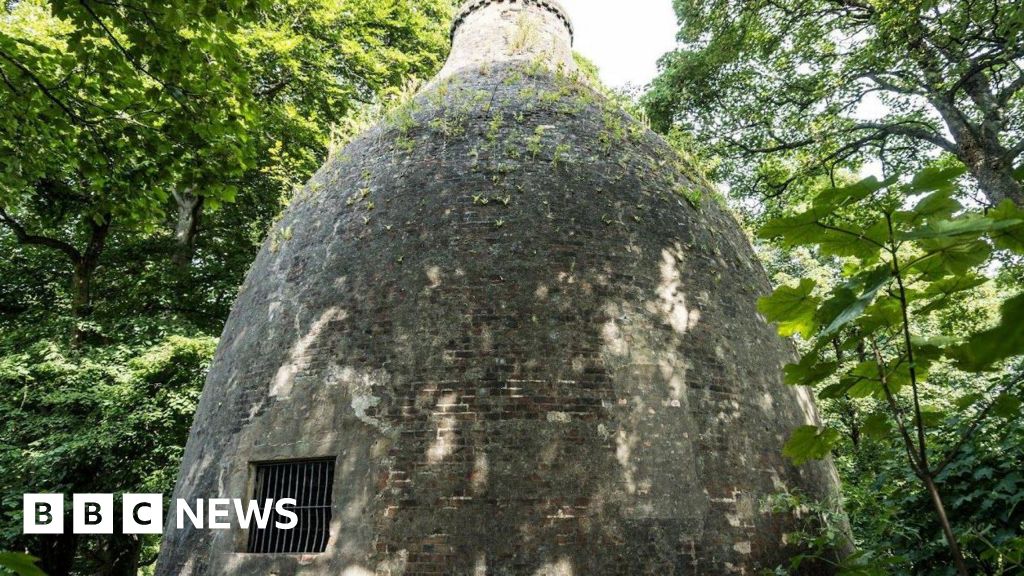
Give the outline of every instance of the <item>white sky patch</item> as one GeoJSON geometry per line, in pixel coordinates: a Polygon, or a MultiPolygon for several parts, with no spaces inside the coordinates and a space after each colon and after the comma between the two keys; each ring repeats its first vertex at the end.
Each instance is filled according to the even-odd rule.
{"type": "Polygon", "coordinates": [[[678,23],[670,0],[559,0],[568,11],[576,30],[574,49],[596,63],[600,70],[602,81],[611,88],[620,88],[628,84],[643,87],[657,75],[657,59],[675,48],[678,23]]]}
{"type": "MultiPolygon", "coordinates": [[[[594,62],[599,68],[602,81],[611,88],[620,88],[630,85],[643,88],[658,74],[657,61],[665,54],[675,49],[677,44],[678,21],[670,0],[559,0],[569,13],[575,27],[575,40],[573,48],[594,62]]],[[[868,121],[878,120],[889,112],[889,108],[873,93],[868,95],[854,113],[856,119],[868,121]]],[[[864,164],[860,170],[862,178],[872,175],[881,177],[882,169],[878,160],[864,164]]]]}

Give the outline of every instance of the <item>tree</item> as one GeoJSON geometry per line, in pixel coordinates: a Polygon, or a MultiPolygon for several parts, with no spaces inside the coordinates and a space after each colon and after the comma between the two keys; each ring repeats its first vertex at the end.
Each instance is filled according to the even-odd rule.
{"type": "MultiPolygon", "coordinates": [[[[927,331],[927,324],[934,315],[950,308],[957,299],[989,282],[981,272],[992,256],[993,248],[1024,254],[1024,212],[1008,199],[985,215],[966,209],[954,199],[957,189],[953,183],[963,168],[933,169],[921,172],[912,182],[901,186],[895,178],[882,182],[872,178],[843,188],[825,188],[795,214],[769,221],[760,232],[761,237],[779,239],[784,246],[811,246],[821,254],[842,259],[844,281],[819,294],[815,280],[804,277],[797,286],[782,286],[760,303],[760,309],[787,337],[798,333],[812,344],[797,364],[786,367],[787,382],[796,385],[825,384],[818,393],[822,399],[876,398],[884,407],[864,420],[865,434],[885,436],[892,430],[903,444],[905,461],[928,495],[959,574],[966,575],[970,569],[949,516],[938,481],[990,417],[1018,418],[1024,396],[1024,383],[1018,373],[988,375],[1006,359],[1024,353],[1024,335],[1018,328],[1024,320],[1024,293],[1006,299],[998,324],[966,334],[960,331],[927,331]],[[982,393],[962,394],[955,404],[963,423],[953,443],[936,448],[929,431],[941,415],[941,393],[927,392],[931,372],[945,363],[988,383],[982,393]]],[[[807,426],[796,430],[783,451],[797,462],[826,456],[842,436],[836,429],[807,426]]]]}
{"type": "MultiPolygon", "coordinates": [[[[210,354],[245,273],[268,230],[297,187],[324,163],[336,128],[407,84],[409,76],[430,76],[441,64],[448,46],[450,0],[339,0],[211,3],[187,1],[55,2],[23,0],[6,4],[0,22],[0,253],[0,398],[0,550],[30,551],[48,573],[132,574],[155,558],[156,539],[124,536],[28,537],[20,534],[20,499],[22,492],[169,492],[210,354]],[[186,226],[179,209],[190,204],[186,226]]],[[[29,570],[28,557],[0,554],[0,566],[29,570]]]]}
{"type": "MultiPolygon", "coordinates": [[[[388,92],[404,85],[411,78],[427,78],[439,68],[448,45],[448,24],[453,6],[452,0],[428,0],[416,3],[393,1],[292,0],[270,4],[256,18],[231,35],[239,48],[240,65],[245,71],[255,116],[247,135],[257,151],[255,162],[239,180],[244,187],[257,180],[280,187],[279,193],[288,194],[294,186],[302,183],[324,161],[333,129],[359,107],[371,105],[388,92]]],[[[211,194],[204,187],[189,183],[174,190],[176,250],[173,259],[180,271],[186,272],[191,264],[202,213],[211,194]]]]}
{"type": "Polygon", "coordinates": [[[113,229],[148,231],[158,223],[171,189],[202,187],[208,196],[227,200],[235,194],[229,179],[246,167],[252,154],[245,132],[250,113],[244,91],[246,80],[236,63],[236,49],[227,34],[239,15],[201,2],[162,3],[142,1],[115,5],[91,1],[47,3],[27,0],[10,5],[0,24],[0,152],[4,156],[0,180],[0,221],[21,244],[46,248],[67,259],[72,266],[72,313],[82,319],[92,314],[94,274],[113,229]]]}
{"type": "Polygon", "coordinates": [[[83,357],[70,356],[58,342],[44,340],[26,348],[21,342],[0,341],[0,483],[5,506],[0,518],[0,548],[28,548],[41,558],[40,567],[52,575],[79,573],[116,575],[135,574],[139,566],[155,561],[155,538],[144,539],[122,534],[90,538],[68,534],[51,537],[21,535],[18,513],[21,494],[41,490],[69,494],[76,492],[125,492],[170,493],[203,379],[216,343],[211,337],[189,338],[171,336],[151,346],[142,345],[94,348],[83,357]]]}
{"type": "Polygon", "coordinates": [[[891,172],[920,166],[937,152],[950,154],[964,164],[991,206],[1007,198],[1024,207],[1024,193],[1012,173],[1024,150],[1024,9],[1018,1],[897,0],[889,3],[854,0],[713,0],[674,0],[681,23],[680,48],[662,58],[662,71],[643,100],[655,127],[665,132],[673,123],[694,131],[696,140],[725,158],[719,176],[728,180],[739,194],[781,195],[806,175],[835,174],[836,170],[878,158],[891,172]],[[872,97],[885,106],[884,114],[865,114],[872,97]]]}

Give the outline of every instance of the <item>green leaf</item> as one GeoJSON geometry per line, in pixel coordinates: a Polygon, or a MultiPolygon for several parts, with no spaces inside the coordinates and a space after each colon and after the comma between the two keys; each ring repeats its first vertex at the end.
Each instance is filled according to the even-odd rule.
{"type": "Polygon", "coordinates": [[[946,416],[946,414],[942,409],[937,406],[931,405],[921,405],[921,417],[923,425],[928,428],[934,427],[941,423],[946,416]]]}
{"type": "Polygon", "coordinates": [[[946,188],[951,188],[955,180],[967,172],[966,166],[961,165],[957,167],[947,168],[930,167],[925,169],[918,173],[908,187],[908,192],[916,194],[946,188]]]}
{"type": "Polygon", "coordinates": [[[987,278],[969,272],[962,276],[952,276],[931,282],[923,291],[911,295],[910,300],[914,302],[922,300],[931,300],[924,306],[916,308],[915,314],[925,315],[944,307],[950,297],[956,294],[976,288],[988,282],[987,278]]]}
{"type": "Polygon", "coordinates": [[[861,427],[861,431],[868,437],[876,440],[880,440],[890,436],[893,428],[891,421],[887,414],[883,413],[875,413],[866,418],[861,427]]]}
{"type": "Polygon", "coordinates": [[[843,232],[835,230],[826,230],[818,244],[823,255],[828,255],[844,257],[855,257],[862,260],[871,261],[875,260],[889,238],[888,222],[884,219],[878,219],[869,227],[863,230],[852,229],[848,226],[843,228],[843,232]]]}
{"type": "Polygon", "coordinates": [[[835,296],[822,306],[823,314],[818,318],[821,323],[829,322],[827,327],[821,332],[823,337],[831,335],[847,324],[859,318],[865,310],[874,300],[880,290],[889,284],[892,278],[892,272],[887,264],[878,267],[852,280],[844,287],[835,292],[835,296]],[[859,297],[855,295],[854,288],[862,291],[859,297]]]}
{"type": "Polygon", "coordinates": [[[763,225],[758,232],[758,237],[766,239],[781,238],[786,245],[807,245],[816,243],[823,229],[817,223],[818,218],[826,215],[809,211],[790,216],[775,218],[770,220],[763,225]]]}
{"type": "Polygon", "coordinates": [[[818,396],[821,399],[839,399],[845,397],[850,387],[850,382],[846,379],[844,379],[838,383],[827,386],[819,391],[818,396]]]}
{"type": "Polygon", "coordinates": [[[914,240],[944,238],[968,237],[975,238],[983,234],[989,233],[1019,225],[1024,221],[1014,219],[998,221],[988,217],[971,215],[949,220],[942,220],[931,222],[914,230],[898,234],[900,240],[914,240]]]}
{"type": "Polygon", "coordinates": [[[849,375],[844,377],[843,380],[847,388],[845,393],[852,398],[866,398],[877,394],[882,391],[881,382],[878,375],[878,364],[873,361],[866,361],[859,364],[851,371],[849,375]]]}
{"type": "MultiPolygon", "coordinates": [[[[996,247],[1000,249],[1013,251],[1019,254],[1024,254],[1024,223],[998,230],[992,237],[996,247]]],[[[988,216],[997,222],[1017,221],[1024,222],[1024,212],[1011,200],[1005,200],[988,212],[988,216]]]]}
{"type": "Polygon", "coordinates": [[[964,291],[973,289],[988,282],[987,278],[973,273],[969,273],[965,275],[951,277],[936,281],[928,285],[921,295],[926,298],[931,298],[941,296],[949,296],[964,291]]]}
{"type": "Polygon", "coordinates": [[[798,428],[793,432],[783,448],[783,455],[789,458],[798,466],[808,461],[826,458],[830,453],[831,449],[841,440],[841,434],[834,429],[809,425],[798,428]]]}
{"type": "Polygon", "coordinates": [[[799,363],[787,365],[784,370],[786,384],[796,386],[811,386],[823,380],[832,375],[837,367],[836,362],[819,362],[817,354],[812,352],[802,357],[799,363]]]}
{"type": "Polygon", "coordinates": [[[980,393],[971,393],[960,397],[955,400],[954,404],[957,408],[962,410],[970,407],[984,398],[984,395],[980,393]]]}
{"type": "Polygon", "coordinates": [[[998,361],[1024,353],[1024,292],[1009,299],[1003,304],[1000,324],[994,328],[975,334],[956,350],[957,364],[959,368],[969,371],[981,371],[990,369],[998,361]]]}
{"type": "Polygon", "coordinates": [[[1021,415],[1022,400],[1012,394],[1004,393],[997,397],[993,404],[993,414],[1003,418],[1019,418],[1021,415]]]}
{"type": "Polygon", "coordinates": [[[927,279],[938,280],[948,275],[961,275],[966,274],[974,268],[984,263],[991,255],[992,249],[990,244],[982,240],[971,240],[966,242],[961,239],[951,238],[940,238],[920,241],[917,245],[926,251],[926,255],[916,261],[909,267],[910,271],[919,273],[927,279]]]}
{"type": "Polygon", "coordinates": [[[805,339],[809,339],[817,327],[814,321],[814,314],[820,301],[817,297],[811,295],[817,285],[814,280],[804,278],[797,287],[781,286],[769,296],[761,298],[758,303],[758,309],[769,322],[777,322],[779,334],[787,337],[797,333],[801,334],[805,339]]]}
{"type": "Polygon", "coordinates": [[[898,180],[894,177],[890,178],[884,181],[879,181],[876,177],[872,176],[846,187],[826,189],[813,200],[814,208],[820,208],[829,213],[834,212],[838,209],[860,202],[875,192],[892,184],[898,180]]]}
{"type": "Polygon", "coordinates": [[[758,232],[759,237],[767,239],[780,238],[785,246],[820,246],[823,255],[846,256],[869,259],[877,255],[881,249],[881,245],[887,238],[887,228],[885,220],[880,220],[865,230],[835,227],[823,221],[827,214],[823,208],[815,208],[809,211],[792,216],[778,218],[768,221],[758,232]]]}
{"type": "Polygon", "coordinates": [[[880,329],[899,325],[902,321],[902,310],[900,300],[886,296],[877,299],[872,305],[868,307],[857,321],[858,326],[864,335],[871,334],[880,329]]]}
{"type": "Polygon", "coordinates": [[[25,554],[8,552],[0,552],[0,567],[6,568],[12,571],[19,576],[47,576],[44,572],[35,565],[39,558],[25,554]]]}
{"type": "Polygon", "coordinates": [[[962,205],[957,201],[951,198],[952,189],[944,189],[933,192],[918,202],[912,210],[898,213],[897,218],[902,222],[912,225],[916,225],[922,222],[933,218],[950,219],[954,214],[963,209],[962,205]]]}

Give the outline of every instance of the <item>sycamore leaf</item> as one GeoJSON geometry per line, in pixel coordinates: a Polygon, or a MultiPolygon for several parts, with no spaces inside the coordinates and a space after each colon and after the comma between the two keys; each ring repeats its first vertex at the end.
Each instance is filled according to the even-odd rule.
{"type": "Polygon", "coordinates": [[[951,218],[954,214],[963,209],[962,205],[951,197],[954,189],[941,189],[928,195],[917,203],[911,211],[902,211],[897,213],[897,219],[906,224],[917,225],[924,221],[934,218],[947,219],[951,218]]]}
{"type": "Polygon", "coordinates": [[[949,168],[928,167],[918,173],[908,187],[908,192],[914,194],[936,190],[947,189],[952,187],[956,179],[966,173],[966,166],[961,166],[949,168]]]}
{"type": "Polygon", "coordinates": [[[988,278],[969,272],[964,275],[943,278],[930,283],[923,291],[911,294],[910,301],[930,300],[927,304],[915,310],[917,315],[925,315],[943,307],[950,296],[966,291],[971,290],[988,282],[988,278]]]}
{"type": "Polygon", "coordinates": [[[941,336],[923,337],[916,335],[912,335],[911,340],[914,351],[917,367],[923,370],[927,368],[933,363],[945,355],[947,350],[954,346],[958,341],[954,338],[941,336]]]}
{"type": "Polygon", "coordinates": [[[836,362],[819,362],[817,354],[812,352],[804,356],[799,363],[787,365],[784,370],[786,384],[796,386],[810,386],[819,382],[832,375],[837,367],[836,362]]]}
{"type": "MultiPolygon", "coordinates": [[[[877,395],[882,392],[881,383],[877,376],[853,373],[843,378],[842,382],[846,388],[845,394],[852,398],[866,398],[877,395]]],[[[875,369],[875,362],[866,362],[871,369],[875,369]]]]}
{"type": "Polygon", "coordinates": [[[761,298],[758,303],[758,309],[768,321],[778,323],[778,330],[780,334],[787,337],[797,333],[801,334],[805,339],[809,339],[814,332],[817,326],[814,320],[814,315],[820,300],[811,294],[817,285],[814,280],[803,278],[797,287],[781,286],[769,296],[761,298]]]}
{"type": "Polygon", "coordinates": [[[876,298],[874,303],[868,307],[857,321],[857,325],[865,336],[873,333],[882,328],[886,328],[899,325],[902,321],[902,308],[899,300],[888,296],[876,298]]]}
{"type": "MultiPolygon", "coordinates": [[[[873,360],[867,360],[859,364],[842,380],[847,386],[846,394],[852,398],[861,398],[874,397],[881,400],[885,399],[885,388],[883,388],[878,363],[873,360]]],[[[884,367],[886,384],[890,394],[897,395],[903,387],[910,384],[910,376],[908,367],[902,364],[893,364],[884,367]]]]}
{"type": "Polygon", "coordinates": [[[982,240],[973,240],[965,242],[954,238],[939,238],[919,241],[918,246],[926,251],[926,255],[913,263],[909,269],[920,274],[930,280],[938,280],[948,275],[965,275],[972,269],[984,263],[991,256],[992,248],[988,243],[982,240]]]}
{"type": "Polygon", "coordinates": [[[820,246],[823,255],[846,256],[869,259],[877,255],[882,248],[881,244],[887,239],[887,226],[885,220],[880,220],[865,230],[854,229],[850,227],[842,228],[825,223],[823,209],[819,208],[792,216],[782,217],[770,220],[758,231],[758,236],[765,239],[780,238],[785,246],[820,246]]]}
{"type": "Polygon", "coordinates": [[[975,288],[988,282],[988,279],[983,276],[972,273],[942,279],[929,284],[922,294],[926,298],[930,298],[940,296],[949,296],[957,293],[975,288]]]}
{"type": "Polygon", "coordinates": [[[892,272],[887,264],[878,267],[852,280],[843,288],[836,291],[835,296],[822,306],[822,315],[818,319],[823,323],[828,322],[827,327],[822,331],[822,336],[829,336],[844,326],[860,317],[868,306],[872,303],[880,290],[889,284],[892,278],[892,272]],[[862,292],[858,297],[854,291],[855,287],[862,292]]]}
{"type": "Polygon", "coordinates": [[[992,329],[980,332],[971,336],[968,341],[956,350],[958,368],[969,371],[981,371],[989,369],[998,361],[1024,353],[1024,292],[1009,299],[1003,304],[1000,324],[992,329]]]}
{"type": "Polygon", "coordinates": [[[813,207],[825,209],[829,213],[841,208],[860,202],[875,192],[892,184],[898,180],[894,177],[890,178],[884,181],[880,181],[872,176],[851,185],[839,188],[828,188],[813,199],[813,207]]]}
{"type": "Polygon", "coordinates": [[[957,238],[962,237],[975,238],[981,235],[1013,227],[1024,223],[1024,221],[1015,219],[997,221],[988,217],[972,215],[950,220],[940,220],[931,222],[914,230],[898,234],[900,240],[914,240],[944,238],[957,238]]]}
{"type": "Polygon", "coordinates": [[[875,413],[866,418],[861,427],[861,431],[868,437],[873,439],[880,440],[887,437],[891,434],[893,427],[890,419],[886,413],[875,413]]]}
{"type": "Polygon", "coordinates": [[[939,407],[932,405],[921,405],[921,418],[924,426],[930,428],[936,426],[941,423],[946,416],[946,413],[939,407]]]}
{"type": "Polygon", "coordinates": [[[1021,414],[1022,400],[1014,395],[1008,393],[1004,393],[997,397],[993,404],[993,414],[1003,418],[1019,418],[1021,414]]]}
{"type": "Polygon", "coordinates": [[[39,558],[25,554],[8,552],[0,552],[0,566],[12,571],[19,576],[47,576],[44,572],[35,565],[39,558]]]}
{"type": "MultiPolygon", "coordinates": [[[[1024,223],[1001,229],[991,236],[997,248],[1011,251],[1024,255],[1024,223]]],[[[1017,221],[1024,222],[1024,211],[1017,207],[1013,200],[1005,200],[988,212],[988,216],[997,222],[1017,221]]]]}
{"type": "Polygon", "coordinates": [[[832,449],[841,439],[840,433],[834,429],[809,425],[798,428],[793,432],[783,448],[783,455],[789,458],[798,466],[810,460],[823,459],[827,457],[832,449]]]}
{"type": "Polygon", "coordinates": [[[851,386],[848,379],[845,378],[838,383],[827,386],[821,389],[818,394],[818,397],[822,399],[839,399],[847,396],[847,393],[851,386]]]}
{"type": "Polygon", "coordinates": [[[823,230],[818,223],[818,219],[825,216],[825,213],[817,213],[812,210],[794,215],[771,219],[762,226],[758,232],[758,237],[766,239],[781,238],[786,245],[814,244],[823,230]]]}
{"type": "Polygon", "coordinates": [[[958,398],[954,401],[954,405],[961,410],[968,408],[972,406],[984,398],[984,395],[980,393],[970,393],[958,398]]]}
{"type": "Polygon", "coordinates": [[[888,224],[885,219],[877,219],[874,224],[863,230],[849,229],[845,228],[841,231],[835,230],[827,230],[818,243],[823,255],[829,255],[843,257],[854,257],[864,260],[875,260],[889,238],[888,224]]]}

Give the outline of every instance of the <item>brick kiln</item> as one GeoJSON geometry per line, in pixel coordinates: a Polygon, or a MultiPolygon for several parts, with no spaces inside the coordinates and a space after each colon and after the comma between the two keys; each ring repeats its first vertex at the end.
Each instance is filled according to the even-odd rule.
{"type": "Polygon", "coordinates": [[[176,498],[298,499],[296,529],[177,530],[169,520],[158,575],[519,575],[754,574],[792,555],[784,536],[794,518],[762,510],[763,498],[786,489],[823,497],[835,494],[836,482],[829,463],[792,467],[779,453],[790,430],[817,418],[808,392],[782,385],[781,373],[792,352],[756,312],[756,301],[770,286],[742,230],[691,166],[659,138],[580,79],[571,53],[572,26],[562,7],[550,0],[475,0],[464,5],[453,26],[453,51],[443,71],[413,98],[329,160],[293,202],[267,239],[237,299],[208,378],[176,488],[176,498]]]}

